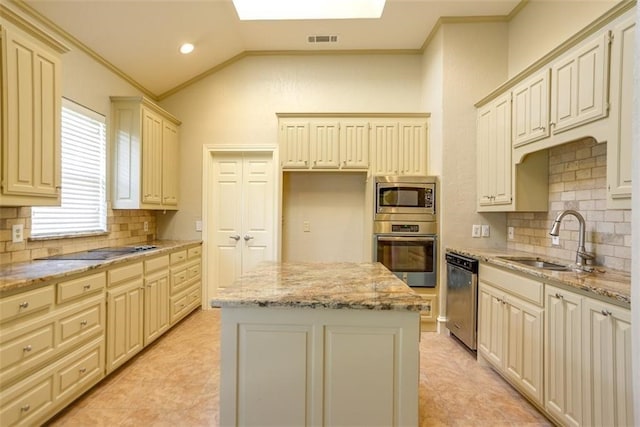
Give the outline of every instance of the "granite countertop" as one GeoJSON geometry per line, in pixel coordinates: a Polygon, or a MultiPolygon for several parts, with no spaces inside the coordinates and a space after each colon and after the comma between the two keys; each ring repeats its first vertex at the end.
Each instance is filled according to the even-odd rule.
{"type": "Polygon", "coordinates": [[[260,264],[257,268],[244,275],[227,288],[218,289],[218,293],[211,301],[212,307],[271,307],[383,310],[421,311],[427,308],[421,297],[380,263],[284,263],[270,262],[260,264]]]}
{"type": "Polygon", "coordinates": [[[181,248],[201,244],[201,241],[186,241],[160,240],[151,242],[144,242],[145,245],[156,245],[156,249],[128,254],[105,260],[38,260],[0,265],[0,294],[17,292],[23,289],[34,287],[39,284],[44,285],[54,280],[62,279],[76,274],[114,265],[120,263],[162,254],[181,248]]]}
{"type": "Polygon", "coordinates": [[[592,294],[603,299],[612,299],[615,304],[626,306],[630,306],[631,298],[631,277],[629,273],[618,271],[596,265],[594,272],[561,271],[545,270],[520,264],[500,258],[505,256],[516,257],[536,257],[546,261],[556,262],[567,265],[571,263],[542,255],[525,252],[505,250],[460,248],[447,248],[446,251],[456,253],[474,258],[484,262],[526,274],[542,280],[547,283],[578,289],[592,294]]]}

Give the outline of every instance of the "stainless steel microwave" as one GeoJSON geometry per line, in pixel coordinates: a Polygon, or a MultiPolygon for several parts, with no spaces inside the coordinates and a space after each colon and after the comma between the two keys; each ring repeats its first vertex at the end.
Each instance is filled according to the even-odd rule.
{"type": "Polygon", "coordinates": [[[428,221],[436,221],[437,203],[436,193],[437,181],[435,177],[389,176],[380,176],[375,178],[374,200],[375,198],[374,220],[379,221],[411,220],[428,221]]]}

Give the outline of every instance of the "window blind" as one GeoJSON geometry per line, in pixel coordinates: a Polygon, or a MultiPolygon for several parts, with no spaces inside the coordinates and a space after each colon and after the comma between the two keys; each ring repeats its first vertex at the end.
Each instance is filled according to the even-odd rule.
{"type": "Polygon", "coordinates": [[[63,99],[62,107],[61,138],[61,207],[32,207],[32,237],[38,237],[53,235],[71,235],[106,231],[106,136],[105,117],[71,101],[63,99]]]}

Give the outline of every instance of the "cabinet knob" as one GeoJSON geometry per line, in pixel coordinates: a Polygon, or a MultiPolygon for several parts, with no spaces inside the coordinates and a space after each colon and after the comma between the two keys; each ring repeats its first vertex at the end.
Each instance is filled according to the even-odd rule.
{"type": "Polygon", "coordinates": [[[19,409],[23,412],[26,412],[30,410],[30,404],[26,404],[24,405],[19,409]]]}
{"type": "Polygon", "coordinates": [[[84,367],[83,367],[79,369],[79,373],[82,374],[86,373],[87,369],[84,367]]]}
{"type": "Polygon", "coordinates": [[[32,351],[32,346],[30,345],[28,345],[23,348],[23,352],[28,352],[32,351]]]}
{"type": "Polygon", "coordinates": [[[29,306],[29,302],[27,301],[25,301],[19,304],[19,308],[24,309],[28,308],[29,306]]]}
{"type": "Polygon", "coordinates": [[[82,320],[80,323],[81,326],[86,326],[88,323],[88,321],[86,320],[82,320]]]}

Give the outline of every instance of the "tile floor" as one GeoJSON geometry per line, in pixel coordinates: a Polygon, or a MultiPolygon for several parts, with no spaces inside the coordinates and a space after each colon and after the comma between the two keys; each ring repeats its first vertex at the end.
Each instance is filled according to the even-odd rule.
{"type": "MultiPolygon", "coordinates": [[[[219,311],[196,311],[137,356],[104,380],[49,422],[48,426],[162,426],[173,427],[218,426],[219,344],[219,311]]],[[[489,368],[480,366],[471,354],[452,338],[434,333],[424,332],[421,339],[420,412],[420,426],[551,426],[550,422],[489,368]]]]}

